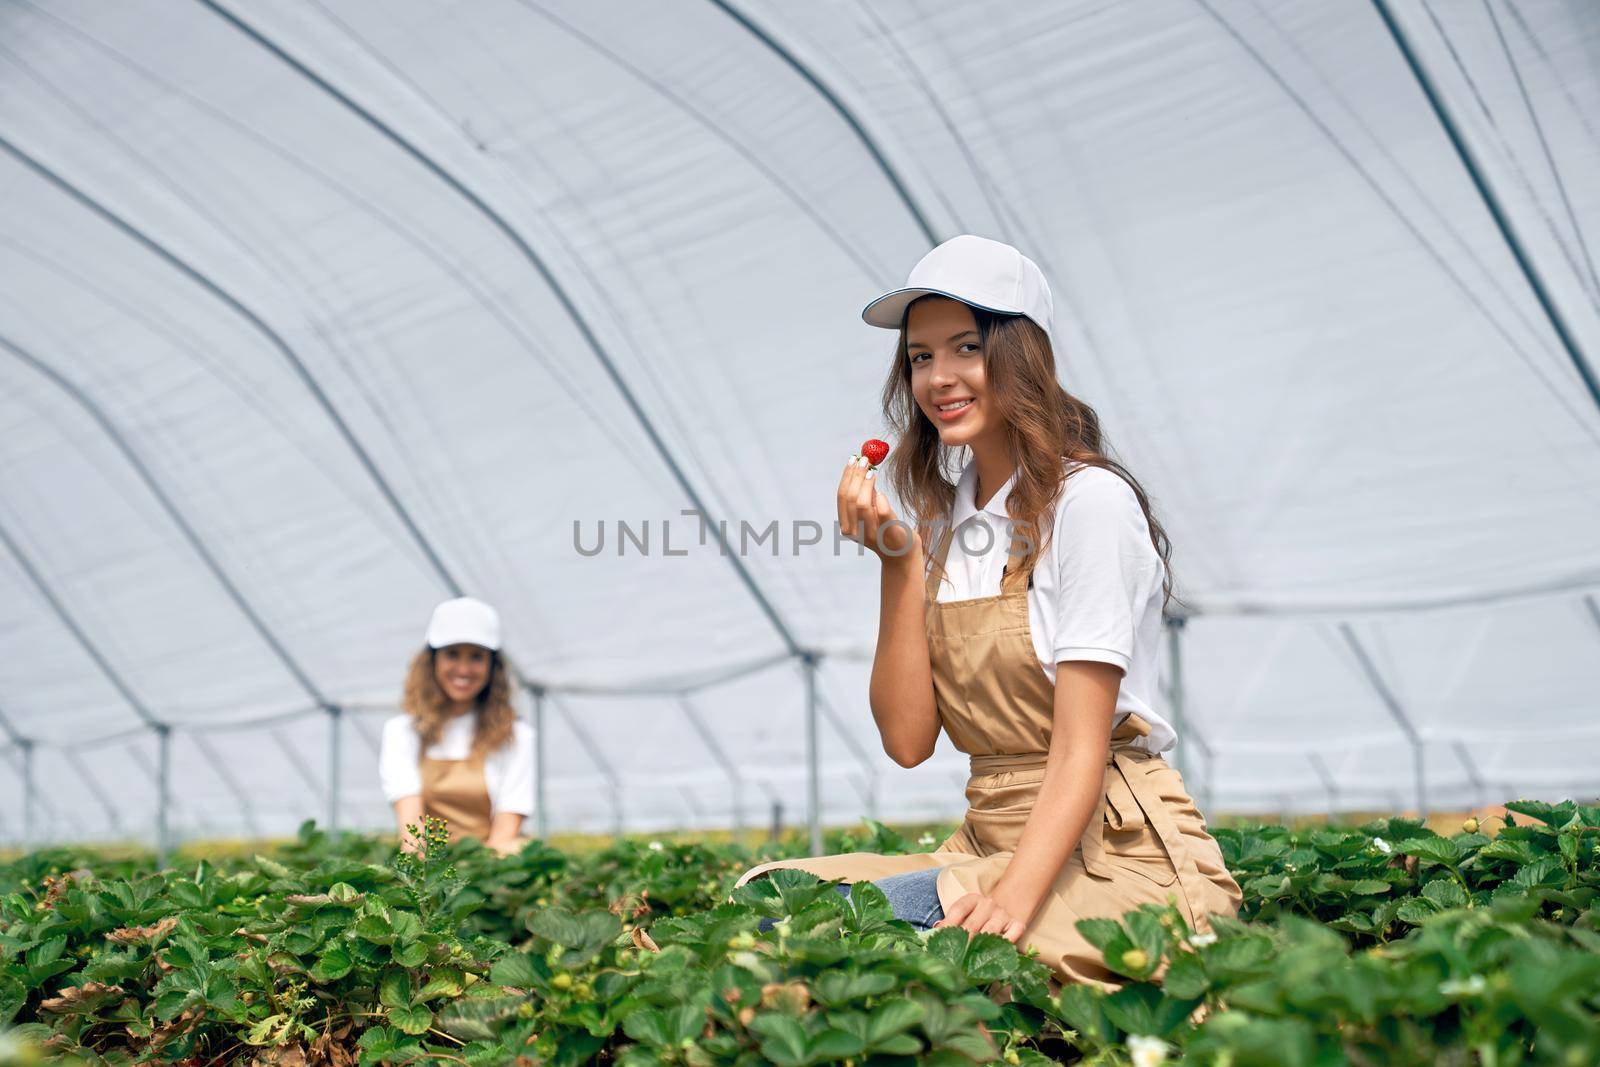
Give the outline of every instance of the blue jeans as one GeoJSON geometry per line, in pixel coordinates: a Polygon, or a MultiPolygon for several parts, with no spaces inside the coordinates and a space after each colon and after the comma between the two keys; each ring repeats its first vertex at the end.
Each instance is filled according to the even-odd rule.
{"type": "MultiPolygon", "coordinates": [[[[945,916],[936,891],[936,881],[941,868],[936,867],[926,870],[909,872],[888,877],[874,882],[887,898],[895,918],[906,921],[918,930],[930,929],[945,916]]],[[[777,920],[763,919],[758,928],[763,931],[770,930],[777,920]]],[[[834,887],[848,899],[851,886],[842,884],[834,887]]]]}

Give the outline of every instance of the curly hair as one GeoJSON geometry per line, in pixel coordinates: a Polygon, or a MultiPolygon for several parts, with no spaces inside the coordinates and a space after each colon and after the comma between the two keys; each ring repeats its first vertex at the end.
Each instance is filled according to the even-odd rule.
{"type": "MultiPolygon", "coordinates": [[[[1009,449],[1017,464],[1016,479],[1007,501],[1007,510],[1028,528],[1043,531],[1019,563],[1019,572],[1030,575],[1051,537],[1054,524],[1046,520],[1071,473],[1064,470],[1068,460],[1107,469],[1128,483],[1144,513],[1153,547],[1164,565],[1163,606],[1176,599],[1170,567],[1171,544],[1141,485],[1121,463],[1107,455],[1098,415],[1091,406],[1059,385],[1051,342],[1045,331],[1025,317],[996,314],[973,306],[972,311],[982,343],[986,381],[1005,420],[1009,449]]],[[[924,546],[931,546],[936,522],[951,511],[956,488],[946,473],[955,451],[942,444],[936,426],[922,414],[912,392],[906,329],[902,324],[892,366],[883,387],[881,399],[885,418],[902,443],[886,460],[887,480],[911,512],[924,546]]],[[[929,294],[912,303],[947,298],[929,294]]]]}
{"type": "MultiPolygon", "coordinates": [[[[425,646],[411,660],[403,689],[402,708],[410,716],[424,751],[439,739],[446,722],[452,718],[449,701],[438,685],[435,675],[435,650],[425,646]]],[[[472,756],[484,756],[505,747],[512,739],[517,715],[512,705],[509,666],[500,653],[494,651],[491,655],[489,680],[476,699],[473,713],[476,718],[472,756]]]]}

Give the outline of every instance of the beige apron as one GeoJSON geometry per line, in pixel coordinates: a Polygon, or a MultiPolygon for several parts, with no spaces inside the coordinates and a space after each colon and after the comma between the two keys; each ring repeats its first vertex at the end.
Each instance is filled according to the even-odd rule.
{"type": "Polygon", "coordinates": [[[461,760],[445,760],[423,756],[419,761],[425,815],[445,819],[452,840],[469,837],[487,841],[491,822],[491,803],[484,771],[484,757],[475,754],[461,760]]]}
{"type": "MultiPolygon", "coordinates": [[[[898,856],[858,853],[765,863],[743,874],[738,885],[778,868],[803,869],[822,878],[854,882],[938,867],[937,894],[947,912],[965,893],[990,891],[1008,864],[1043,780],[1054,715],[1054,687],[1042,669],[1031,639],[1027,588],[1018,574],[1018,556],[1011,555],[997,596],[938,602],[938,583],[953,531],[946,532],[926,582],[925,622],[936,700],[942,727],[956,748],[970,756],[966,817],[960,827],[932,853],[898,856]]],[[[1172,896],[1194,930],[1209,929],[1209,913],[1236,914],[1242,895],[1177,772],[1161,757],[1131,745],[1150,730],[1145,720],[1129,713],[1113,729],[1101,802],[1019,944],[1034,947],[1059,980],[1115,986],[1121,979],[1105,968],[1099,952],[1078,933],[1074,923],[1088,917],[1117,917],[1145,902],[1164,903],[1172,896]]]]}

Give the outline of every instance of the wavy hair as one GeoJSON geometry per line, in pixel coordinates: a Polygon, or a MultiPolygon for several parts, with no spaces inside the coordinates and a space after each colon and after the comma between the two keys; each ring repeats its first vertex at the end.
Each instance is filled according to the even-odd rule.
{"type": "MultiPolygon", "coordinates": [[[[403,689],[402,708],[410,717],[422,744],[422,752],[439,739],[446,722],[452,718],[450,702],[438,685],[435,675],[435,650],[424,646],[411,660],[403,689]]],[[[491,652],[489,680],[476,698],[473,712],[475,723],[472,756],[485,756],[506,746],[512,739],[517,715],[512,705],[508,664],[499,652],[491,652]]]]}
{"type": "MultiPolygon", "coordinates": [[[[1005,504],[1014,521],[1043,532],[1020,561],[1021,573],[1030,575],[1054,532],[1053,507],[1071,474],[1065,471],[1068,460],[1104,468],[1120,476],[1133,490],[1146,519],[1153,546],[1164,566],[1163,606],[1173,598],[1169,537],[1154,516],[1147,494],[1123,465],[1109,456],[1095,409],[1060,386],[1051,341],[1043,329],[1024,316],[1001,315],[971,306],[980,337],[987,391],[1006,427],[1009,450],[1016,463],[1016,477],[1005,504]]],[[[924,546],[931,549],[937,525],[951,512],[955,496],[954,450],[942,444],[936,427],[921,411],[912,392],[906,329],[902,324],[891,369],[881,395],[884,416],[900,444],[884,463],[888,482],[913,517],[924,546]]],[[[949,298],[928,294],[917,301],[949,298]]]]}

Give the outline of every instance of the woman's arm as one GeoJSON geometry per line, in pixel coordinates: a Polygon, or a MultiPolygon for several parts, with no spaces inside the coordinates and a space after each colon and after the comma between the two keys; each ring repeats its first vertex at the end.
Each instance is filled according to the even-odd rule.
{"type": "Polygon", "coordinates": [[[940,926],[959,925],[972,932],[990,932],[1017,942],[1040,907],[1098,807],[1104,788],[1106,756],[1122,673],[1118,666],[1096,661],[1064,661],[1057,665],[1051,741],[1044,778],[1034,807],[1028,817],[1012,859],[989,894],[970,893],[953,905],[940,926]]]}
{"type": "Polygon", "coordinates": [[[940,727],[933,686],[924,615],[926,595],[923,577],[924,557],[917,539],[912,537],[913,548],[900,558],[884,558],[880,586],[880,625],[869,686],[869,703],[886,752],[900,766],[913,767],[932,756],[940,727]]]}
{"type": "Polygon", "coordinates": [[[422,795],[418,794],[398,798],[393,804],[401,850],[408,853],[420,852],[421,842],[410,834],[406,828],[410,825],[422,829],[424,808],[422,795]]]}
{"type": "Polygon", "coordinates": [[[924,580],[925,558],[920,541],[903,522],[889,525],[897,516],[867,471],[851,462],[844,470],[838,492],[838,519],[842,535],[871,549],[881,561],[879,634],[869,685],[869,703],[886,753],[900,765],[912,768],[932,755],[940,726],[934,695],[924,616],[926,595],[924,580]]]}
{"type": "Polygon", "coordinates": [[[492,816],[490,831],[485,845],[503,855],[519,851],[527,839],[521,836],[521,827],[524,817],[520,812],[497,812],[492,816]]]}

